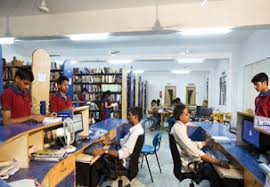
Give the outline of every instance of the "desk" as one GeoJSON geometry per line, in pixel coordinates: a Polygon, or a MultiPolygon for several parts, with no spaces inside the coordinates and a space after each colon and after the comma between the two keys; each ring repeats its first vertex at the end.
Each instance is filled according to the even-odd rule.
{"type": "MultiPolygon", "coordinates": [[[[50,127],[58,126],[63,125],[60,123],[47,125],[39,124],[25,123],[21,124],[6,126],[1,126],[0,131],[0,142],[1,140],[0,149],[1,153],[0,160],[10,159],[14,158],[16,159],[20,159],[22,169],[14,175],[10,177],[7,181],[9,182],[26,178],[35,178],[45,187],[50,186],[56,186],[68,176],[70,175],[74,175],[75,167],[75,163],[76,157],[84,151],[88,147],[95,142],[98,137],[92,137],[88,140],[83,142],[77,146],[76,145],[77,150],[73,153],[69,154],[65,159],[57,163],[50,162],[34,161],[29,162],[28,149],[28,143],[38,139],[40,143],[42,138],[43,143],[43,136],[41,137],[36,135],[43,134],[43,130],[50,127]],[[24,141],[23,147],[19,149],[21,152],[16,151],[19,146],[14,145],[23,139],[24,141]],[[2,153],[7,150],[12,150],[15,152],[9,151],[9,154],[2,155],[2,153]],[[16,157],[16,153],[19,153],[19,157],[16,157]],[[35,136],[35,138],[31,137],[31,136],[35,136]]],[[[117,119],[107,119],[107,120],[93,124],[90,129],[103,129],[109,132],[110,138],[116,136],[116,128],[127,122],[127,120],[117,119]]]]}
{"type": "MultiPolygon", "coordinates": [[[[265,179],[266,177],[259,167],[256,158],[250,154],[244,146],[239,145],[234,142],[229,144],[225,143],[220,143],[220,144],[228,154],[230,154],[244,169],[244,182],[245,186],[256,187],[263,186],[265,183],[265,179]]],[[[236,138],[234,134],[229,133],[226,128],[223,124],[215,123],[212,125],[208,122],[195,122],[192,124],[196,125],[204,130],[208,134],[212,136],[226,136],[230,138],[236,138]]]]}
{"type": "Polygon", "coordinates": [[[171,114],[172,116],[172,112],[170,111],[158,111],[158,115],[159,113],[161,117],[161,123],[160,121],[161,129],[165,128],[164,127],[165,118],[170,116],[171,114]]]}

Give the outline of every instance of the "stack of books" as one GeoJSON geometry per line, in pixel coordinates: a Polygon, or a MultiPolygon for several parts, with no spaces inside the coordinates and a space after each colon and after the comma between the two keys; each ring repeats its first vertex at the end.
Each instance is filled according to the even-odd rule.
{"type": "Polygon", "coordinates": [[[61,160],[62,160],[66,157],[67,153],[65,149],[56,150],[52,149],[47,149],[45,150],[44,150],[32,153],[30,159],[31,157],[31,160],[45,161],[58,162],[61,160]]]}

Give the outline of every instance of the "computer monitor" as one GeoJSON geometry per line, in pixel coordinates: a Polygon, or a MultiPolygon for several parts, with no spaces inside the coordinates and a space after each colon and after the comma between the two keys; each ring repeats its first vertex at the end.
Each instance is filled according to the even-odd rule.
{"type": "Polygon", "coordinates": [[[254,127],[254,123],[252,119],[243,119],[242,133],[242,140],[258,150],[262,152],[264,152],[270,150],[270,136],[264,133],[257,131],[254,127]]]}
{"type": "Polygon", "coordinates": [[[198,116],[211,116],[212,112],[213,114],[213,109],[211,108],[209,108],[201,106],[197,106],[196,108],[196,112],[198,116]]]}
{"type": "Polygon", "coordinates": [[[82,114],[80,113],[78,114],[74,114],[73,117],[73,124],[74,132],[77,133],[83,131],[83,121],[82,114]]]}
{"type": "Polygon", "coordinates": [[[260,132],[258,131],[254,128],[254,124],[253,121],[252,121],[245,119],[243,120],[242,133],[242,137],[243,141],[244,141],[249,144],[250,144],[255,147],[255,148],[260,149],[260,132]]]}

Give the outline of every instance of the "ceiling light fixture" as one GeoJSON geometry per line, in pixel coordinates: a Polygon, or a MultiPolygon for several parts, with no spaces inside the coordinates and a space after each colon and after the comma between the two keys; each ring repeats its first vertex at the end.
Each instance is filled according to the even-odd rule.
{"type": "Polygon", "coordinates": [[[140,69],[132,71],[136,74],[140,74],[144,73],[144,70],[138,70],[140,69]]]}
{"type": "Polygon", "coordinates": [[[171,73],[176,74],[189,74],[190,72],[190,70],[187,70],[184,69],[180,70],[172,70],[171,73]]]}
{"type": "Polygon", "coordinates": [[[0,37],[0,44],[5,45],[10,44],[14,44],[15,40],[15,38],[13,37],[0,37]]]}
{"type": "Polygon", "coordinates": [[[180,34],[184,36],[199,36],[216,35],[224,35],[230,33],[232,31],[232,27],[218,27],[214,28],[202,28],[182,29],[180,30],[180,34]]]}
{"type": "Polygon", "coordinates": [[[204,61],[204,59],[202,58],[184,58],[182,59],[177,59],[177,62],[180,64],[194,64],[203,63],[204,61]]]}
{"type": "Polygon", "coordinates": [[[110,34],[108,33],[93,33],[89,34],[79,34],[67,35],[67,38],[68,36],[71,40],[76,41],[81,41],[96,40],[104,40],[108,39],[108,38],[110,34]]]}
{"type": "Polygon", "coordinates": [[[121,64],[122,65],[126,64],[130,64],[133,60],[127,59],[129,60],[108,60],[109,65],[110,64],[119,65],[121,64]]]}

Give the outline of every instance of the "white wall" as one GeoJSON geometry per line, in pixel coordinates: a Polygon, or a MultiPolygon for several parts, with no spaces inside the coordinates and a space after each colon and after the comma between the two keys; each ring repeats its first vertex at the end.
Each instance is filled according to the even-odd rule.
{"type": "MultiPolygon", "coordinates": [[[[236,116],[238,111],[244,111],[244,105],[243,103],[245,95],[244,94],[244,86],[243,88],[244,82],[244,76],[243,74],[244,66],[270,57],[270,30],[262,30],[260,31],[256,31],[252,34],[251,34],[249,38],[239,45],[239,47],[233,51],[232,56],[232,90],[231,94],[232,100],[232,105],[231,112],[233,113],[233,117],[232,124],[235,125],[236,123],[236,116]]],[[[252,78],[250,76],[250,81],[252,78]]],[[[260,70],[263,71],[265,70],[260,70]]]]}
{"type": "Polygon", "coordinates": [[[142,75],[144,80],[148,81],[149,88],[148,95],[148,105],[150,105],[151,100],[154,99],[160,99],[159,94],[161,90],[162,92],[162,97],[161,101],[163,105],[164,102],[164,89],[166,85],[176,86],[177,88],[176,92],[176,96],[180,98],[182,102],[184,102],[185,104],[186,98],[186,87],[190,83],[194,83],[196,87],[196,104],[201,105],[203,100],[206,99],[206,81],[209,74],[208,72],[191,72],[191,73],[187,75],[183,75],[167,73],[145,73],[142,75]]]}
{"type": "Polygon", "coordinates": [[[225,112],[229,110],[230,102],[229,97],[230,89],[229,78],[228,80],[229,72],[229,64],[228,60],[221,60],[223,61],[217,62],[216,68],[215,66],[213,70],[211,70],[209,77],[209,105],[210,107],[214,107],[215,110],[217,110],[225,112]],[[221,76],[224,71],[227,76],[226,80],[227,84],[226,103],[226,105],[219,105],[220,84],[220,78],[221,76]]]}

